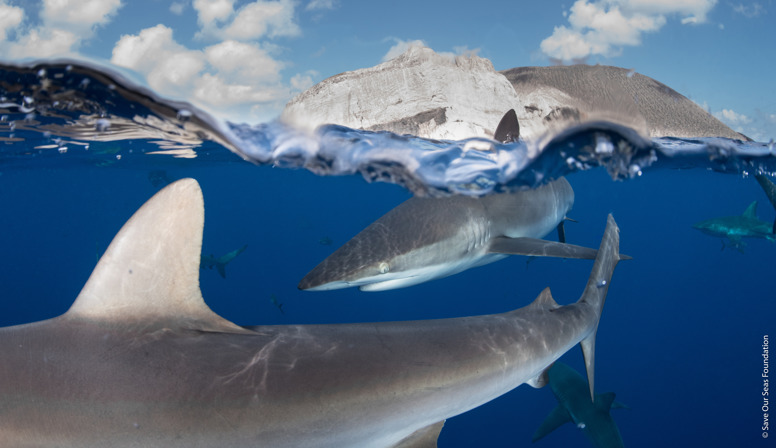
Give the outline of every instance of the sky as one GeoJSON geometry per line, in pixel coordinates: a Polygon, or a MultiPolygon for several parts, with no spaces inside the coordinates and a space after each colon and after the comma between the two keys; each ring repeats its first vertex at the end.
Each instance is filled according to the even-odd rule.
{"type": "Polygon", "coordinates": [[[393,0],[389,2],[314,0],[239,1],[235,0],[0,0],[0,59],[7,61],[64,57],[90,60],[120,68],[164,97],[189,101],[220,117],[237,122],[257,123],[275,118],[293,96],[337,73],[373,66],[394,57],[410,46],[423,44],[439,52],[476,55],[490,59],[497,71],[522,66],[582,63],[612,65],[631,69],[664,83],[688,97],[733,128],[761,142],[776,138],[776,92],[772,82],[776,68],[776,46],[773,34],[776,5],[774,0],[749,1],[691,0],[462,1],[393,0]]]}

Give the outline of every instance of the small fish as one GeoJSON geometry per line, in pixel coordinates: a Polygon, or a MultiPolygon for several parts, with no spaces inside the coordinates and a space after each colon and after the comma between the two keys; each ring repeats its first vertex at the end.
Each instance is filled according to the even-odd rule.
{"type": "Polygon", "coordinates": [[[149,180],[154,187],[157,188],[163,187],[171,183],[172,181],[168,176],[165,170],[153,170],[149,172],[148,177],[149,180]]]}
{"type": "Polygon", "coordinates": [[[223,279],[226,277],[225,272],[226,265],[230,262],[246,249],[247,245],[244,246],[217,258],[212,254],[208,256],[201,255],[200,262],[200,269],[211,269],[215,267],[223,279]]]}
{"type": "Polygon", "coordinates": [[[285,314],[283,310],[283,303],[279,302],[277,298],[274,294],[271,294],[270,296],[270,300],[274,306],[275,305],[278,308],[281,313],[281,314],[285,314]]]}
{"type": "Polygon", "coordinates": [[[329,246],[333,244],[333,240],[327,236],[322,236],[318,241],[318,243],[325,246],[329,246]]]}

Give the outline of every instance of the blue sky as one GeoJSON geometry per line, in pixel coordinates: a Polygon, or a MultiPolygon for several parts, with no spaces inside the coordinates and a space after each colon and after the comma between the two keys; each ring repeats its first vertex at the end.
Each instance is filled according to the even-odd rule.
{"type": "Polygon", "coordinates": [[[262,1],[212,0],[39,0],[0,0],[0,59],[9,60],[56,57],[86,57],[132,70],[152,88],[166,97],[188,100],[232,121],[260,122],[276,117],[290,98],[317,82],[341,72],[376,65],[408,45],[421,42],[439,52],[473,52],[492,61],[497,71],[518,66],[582,62],[627,67],[652,77],[683,93],[734,128],[762,142],[776,137],[776,95],[773,84],[776,62],[776,45],[773,36],[774,0],[750,1],[699,0],[625,0],[509,1],[481,0],[477,2],[406,0],[379,2],[337,0],[290,0],[262,1]]]}

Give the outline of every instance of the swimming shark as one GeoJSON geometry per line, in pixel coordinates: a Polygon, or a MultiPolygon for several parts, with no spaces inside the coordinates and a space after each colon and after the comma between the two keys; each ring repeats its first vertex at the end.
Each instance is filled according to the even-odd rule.
{"type": "MultiPolygon", "coordinates": [[[[746,209],[742,215],[713,218],[695,223],[693,227],[709,235],[728,239],[733,247],[743,253],[743,248],[747,245],[741,238],[761,238],[772,242],[776,242],[776,221],[772,224],[760,220],[757,216],[757,201],[753,201],[746,209]]],[[[757,175],[756,178],[776,210],[776,185],[765,176],[757,175]]]]}
{"type": "MultiPolygon", "coordinates": [[[[597,255],[595,250],[565,243],[564,220],[574,201],[574,192],[567,180],[561,177],[535,189],[479,197],[455,196],[439,198],[413,197],[402,203],[374,222],[321,262],[300,281],[298,289],[311,291],[330,290],[357,286],[361,291],[379,291],[406,287],[455,274],[470,268],[490,263],[504,258],[508,255],[519,255],[593,259],[597,255]],[[560,242],[539,240],[557,227],[560,242]]],[[[519,139],[519,126],[514,110],[510,110],[499,123],[495,136],[501,142],[511,142],[519,139]]]]}
{"type": "Polygon", "coordinates": [[[212,269],[215,267],[219,274],[224,278],[226,278],[225,269],[227,264],[230,262],[240,254],[248,247],[245,245],[240,248],[232,251],[220,257],[216,257],[212,254],[208,256],[204,255],[201,255],[200,262],[200,269],[212,269]]]}
{"type": "Polygon", "coordinates": [[[321,325],[239,326],[214,313],[204,302],[198,280],[204,216],[203,196],[195,179],[183,179],[168,185],[142,206],[118,232],[68,312],[53,319],[0,329],[0,447],[166,447],[223,447],[408,448],[433,447],[446,419],[476,407],[526,382],[537,387],[545,384],[547,367],[579,342],[583,349],[592,394],[596,331],[614,269],[619,259],[619,229],[610,214],[592,271],[579,301],[560,307],[546,288],[531,305],[502,314],[420,321],[321,325]]]}
{"type": "Polygon", "coordinates": [[[619,430],[610,414],[610,408],[627,408],[614,400],[615,393],[596,394],[594,401],[589,398],[587,382],[576,370],[561,362],[555,362],[548,372],[549,385],[559,404],[544,421],[533,435],[532,441],[536,442],[565,423],[573,423],[582,430],[596,448],[620,448],[624,446],[619,430]]]}

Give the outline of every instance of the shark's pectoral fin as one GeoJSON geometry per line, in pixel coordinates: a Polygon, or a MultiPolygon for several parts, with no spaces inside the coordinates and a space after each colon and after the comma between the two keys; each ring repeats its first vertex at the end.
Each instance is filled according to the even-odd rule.
{"type": "Polygon", "coordinates": [[[445,422],[444,420],[420,429],[416,431],[391,448],[436,448],[438,437],[445,422]]]}
{"type": "Polygon", "coordinates": [[[552,365],[543,370],[540,374],[533,378],[529,379],[526,383],[532,387],[537,388],[542,388],[549,383],[549,376],[548,372],[552,365]]]}
{"type": "Polygon", "coordinates": [[[730,245],[741,253],[743,254],[744,253],[744,249],[746,246],[746,242],[738,235],[728,235],[728,238],[731,244],[730,245]]]}
{"type": "Polygon", "coordinates": [[[208,331],[244,332],[248,331],[218,316],[204,303],[199,286],[199,274],[204,217],[204,203],[199,184],[194,179],[184,179],[166,186],[149,200],[128,220],[115,237],[103,255],[74,303],[63,318],[82,319],[119,324],[141,321],[159,323],[168,328],[182,327],[208,331]]]}
{"type": "Polygon", "coordinates": [[[572,422],[572,419],[567,410],[564,406],[558,405],[548,416],[542,423],[532,436],[532,442],[536,442],[559,427],[566,423],[572,422]]]}
{"type": "Polygon", "coordinates": [[[560,243],[566,243],[566,237],[565,232],[564,221],[561,221],[558,225],[557,227],[558,239],[560,243]]]}
{"type": "Polygon", "coordinates": [[[589,248],[564,243],[524,237],[515,238],[501,237],[497,237],[492,240],[488,249],[489,252],[516,255],[586,259],[595,259],[597,254],[597,250],[589,248]]]}

